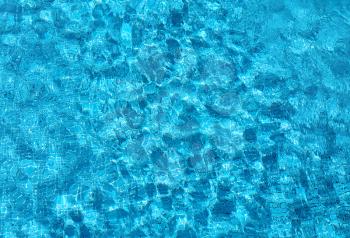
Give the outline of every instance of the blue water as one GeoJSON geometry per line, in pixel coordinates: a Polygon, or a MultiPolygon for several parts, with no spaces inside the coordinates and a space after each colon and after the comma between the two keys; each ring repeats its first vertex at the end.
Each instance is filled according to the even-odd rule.
{"type": "Polygon", "coordinates": [[[83,237],[179,237],[258,238],[299,237],[350,238],[350,2],[346,0],[158,0],[0,0],[0,238],[83,237]]]}

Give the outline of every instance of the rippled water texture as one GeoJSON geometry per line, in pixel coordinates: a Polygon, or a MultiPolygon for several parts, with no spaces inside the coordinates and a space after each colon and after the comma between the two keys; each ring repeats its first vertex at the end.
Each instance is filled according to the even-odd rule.
{"type": "Polygon", "coordinates": [[[0,0],[0,238],[83,237],[180,237],[257,238],[298,237],[350,238],[350,2],[346,0],[284,0],[9,0],[0,0]]]}

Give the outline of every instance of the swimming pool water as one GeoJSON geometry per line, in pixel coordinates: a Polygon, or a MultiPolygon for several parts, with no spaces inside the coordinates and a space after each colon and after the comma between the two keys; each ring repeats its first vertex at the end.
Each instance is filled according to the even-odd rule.
{"type": "Polygon", "coordinates": [[[192,237],[274,238],[281,237],[350,237],[350,2],[346,0],[293,0],[37,0],[0,0],[0,238],[77,237],[192,237]]]}

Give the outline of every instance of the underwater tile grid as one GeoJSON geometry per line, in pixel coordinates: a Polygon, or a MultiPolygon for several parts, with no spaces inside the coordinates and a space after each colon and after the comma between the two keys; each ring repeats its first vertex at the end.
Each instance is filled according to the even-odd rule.
{"type": "Polygon", "coordinates": [[[0,0],[0,238],[119,237],[238,238],[317,237],[324,238],[350,238],[350,0],[340,0],[94,0],[0,0]]]}

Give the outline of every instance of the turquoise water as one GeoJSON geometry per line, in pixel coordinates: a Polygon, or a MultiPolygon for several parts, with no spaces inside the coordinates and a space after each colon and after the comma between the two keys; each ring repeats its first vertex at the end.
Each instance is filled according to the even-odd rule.
{"type": "Polygon", "coordinates": [[[0,0],[0,238],[79,237],[192,237],[274,238],[281,237],[350,237],[350,1],[294,0],[175,0],[171,1],[137,0],[0,0]]]}

